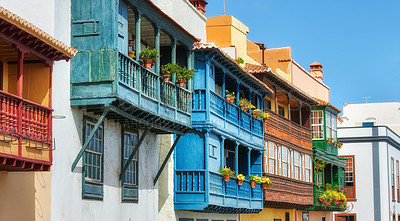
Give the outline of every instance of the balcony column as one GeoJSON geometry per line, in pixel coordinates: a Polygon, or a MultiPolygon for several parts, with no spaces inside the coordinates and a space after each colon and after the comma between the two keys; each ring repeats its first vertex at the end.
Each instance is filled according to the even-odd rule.
{"type": "Polygon", "coordinates": [[[221,141],[220,146],[220,167],[223,168],[224,168],[225,164],[224,166],[224,157],[225,159],[224,152],[224,145],[226,137],[222,136],[220,136],[221,141]]]}
{"type": "MultiPolygon", "coordinates": [[[[194,69],[194,67],[192,59],[192,52],[193,52],[188,46],[187,49],[186,53],[187,57],[187,68],[190,69],[194,69]]],[[[188,90],[191,91],[192,91],[193,83],[193,79],[189,79],[188,82],[188,90]]]]}
{"type": "Polygon", "coordinates": [[[235,176],[239,175],[238,174],[238,154],[239,142],[236,142],[235,140],[235,176]]]}
{"type": "MultiPolygon", "coordinates": [[[[23,96],[23,68],[24,52],[17,48],[18,52],[17,77],[17,96],[20,98],[24,97],[23,96]]],[[[17,105],[17,134],[23,135],[22,134],[23,130],[22,125],[22,105],[23,105],[21,101],[19,101],[17,105]]],[[[22,141],[22,137],[20,135],[18,138],[18,155],[21,156],[22,152],[22,144],[21,146],[22,141]]]]}
{"type": "Polygon", "coordinates": [[[225,76],[225,72],[223,69],[222,74],[222,97],[225,98],[226,93],[225,95],[226,85],[225,87],[226,83],[225,80],[226,80],[225,76]]]}
{"type": "MultiPolygon", "coordinates": [[[[170,37],[171,43],[171,63],[175,63],[177,62],[176,59],[176,49],[177,45],[176,38],[172,36],[170,37]]],[[[176,80],[176,76],[175,74],[171,76],[172,83],[173,82],[177,81],[176,80]]]]}
{"type": "MultiPolygon", "coordinates": [[[[153,24],[154,30],[155,45],[155,49],[158,51],[158,55],[160,55],[160,28],[155,24],[153,24]]],[[[155,71],[157,75],[160,75],[160,57],[156,60],[155,65],[155,71]]]]}
{"type": "Polygon", "coordinates": [[[302,121],[302,102],[301,101],[297,103],[299,103],[299,125],[302,126],[303,126],[302,121]]]}
{"type": "Polygon", "coordinates": [[[247,154],[248,168],[248,175],[251,175],[252,174],[251,169],[251,148],[249,147],[247,147],[247,154]]]}
{"type": "Polygon", "coordinates": [[[236,85],[236,96],[238,99],[236,99],[236,105],[239,106],[239,98],[240,99],[239,95],[240,83],[236,80],[235,79],[236,85]]]}
{"type": "Polygon", "coordinates": [[[291,106],[290,102],[291,96],[290,94],[287,94],[288,104],[288,118],[291,122],[291,106]]]}
{"type": "Polygon", "coordinates": [[[135,11],[135,51],[136,61],[140,62],[139,61],[140,59],[141,43],[141,13],[139,11],[135,11]]]}
{"type": "Polygon", "coordinates": [[[278,110],[277,99],[277,88],[278,87],[274,86],[274,91],[275,93],[274,97],[275,109],[275,113],[278,114],[278,110]]]}

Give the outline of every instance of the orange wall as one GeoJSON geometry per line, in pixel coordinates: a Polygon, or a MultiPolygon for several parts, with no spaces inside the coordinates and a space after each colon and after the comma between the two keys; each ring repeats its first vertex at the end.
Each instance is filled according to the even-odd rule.
{"type": "Polygon", "coordinates": [[[45,221],[50,220],[51,210],[51,172],[0,172],[0,194],[1,198],[0,203],[0,220],[8,220],[12,221],[16,220],[26,220],[45,221]]]}
{"type": "Polygon", "coordinates": [[[306,71],[300,68],[297,64],[293,64],[293,76],[292,83],[299,88],[311,96],[320,99],[324,101],[329,102],[329,87],[313,77],[306,71]]]}
{"type": "MultiPolygon", "coordinates": [[[[50,71],[48,67],[43,64],[39,63],[34,63],[30,64],[24,64],[23,69],[23,98],[48,107],[49,87],[49,79],[50,71]]],[[[9,79],[3,83],[5,84],[4,91],[14,94],[16,94],[17,84],[17,64],[9,64],[5,63],[4,66],[7,66],[3,69],[8,71],[4,71],[5,78],[9,79]]]]}

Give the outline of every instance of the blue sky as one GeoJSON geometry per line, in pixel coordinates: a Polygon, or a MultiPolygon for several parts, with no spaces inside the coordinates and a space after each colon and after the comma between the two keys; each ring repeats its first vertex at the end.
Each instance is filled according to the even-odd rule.
{"type": "MultiPolygon", "coordinates": [[[[351,0],[324,1],[310,0],[303,1],[295,0],[226,0],[226,15],[232,15],[249,27],[248,40],[265,43],[269,48],[291,46],[293,53],[294,59],[307,70],[312,62],[317,61],[323,65],[324,75],[324,82],[331,88],[330,93],[331,103],[341,110],[344,103],[362,103],[366,101],[361,97],[371,97],[367,102],[400,102],[400,0],[371,1],[351,0]]],[[[208,0],[206,17],[223,15],[223,0],[208,0]]]]}

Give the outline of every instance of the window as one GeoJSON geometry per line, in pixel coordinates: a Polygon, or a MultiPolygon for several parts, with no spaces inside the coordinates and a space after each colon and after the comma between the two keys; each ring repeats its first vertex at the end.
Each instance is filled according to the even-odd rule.
{"type": "Polygon", "coordinates": [[[289,212],[285,212],[285,221],[290,221],[290,217],[289,212]]]}
{"type": "Polygon", "coordinates": [[[297,151],[293,151],[294,154],[293,157],[294,174],[294,179],[300,179],[300,156],[301,156],[299,152],[297,151]]]}
{"type": "MultiPolygon", "coordinates": [[[[136,152],[133,158],[123,176],[121,180],[121,184],[122,188],[121,192],[122,196],[122,202],[138,202],[138,152],[136,152]]],[[[122,157],[122,164],[121,169],[125,166],[128,161],[131,154],[137,142],[138,134],[136,133],[124,130],[123,132],[122,149],[123,156],[122,157]]]]}
{"type": "Polygon", "coordinates": [[[278,114],[283,117],[285,117],[285,111],[284,107],[280,106],[278,106],[278,114]]]}
{"type": "Polygon", "coordinates": [[[267,160],[267,166],[266,171],[271,174],[275,174],[275,146],[273,142],[269,141],[265,144],[268,146],[267,154],[266,158],[267,156],[266,162],[267,160]]]}
{"type": "Polygon", "coordinates": [[[393,201],[397,200],[395,198],[395,183],[394,179],[395,181],[394,168],[394,159],[392,156],[391,161],[391,178],[392,194],[392,201],[393,201]]]}
{"type": "Polygon", "coordinates": [[[396,160],[396,173],[397,189],[397,201],[400,202],[400,184],[399,169],[399,162],[400,161],[396,160]]]}
{"type": "Polygon", "coordinates": [[[232,170],[234,170],[235,166],[235,151],[225,149],[225,166],[231,169],[232,170]]]}
{"type": "Polygon", "coordinates": [[[264,99],[264,110],[268,110],[266,109],[271,110],[271,101],[267,99],[264,99]]]}
{"type": "Polygon", "coordinates": [[[345,186],[346,192],[346,194],[348,201],[354,201],[356,200],[355,183],[355,160],[354,155],[350,155],[352,156],[340,156],[347,159],[346,163],[345,176],[346,188],[345,186]]]}
{"type": "MultiPolygon", "coordinates": [[[[104,145],[103,140],[104,138],[103,125],[100,125],[94,135],[86,149],[83,155],[83,174],[82,172],[83,180],[83,190],[82,194],[83,198],[102,199],[103,195],[103,167],[104,169],[103,160],[104,145]]],[[[91,132],[94,128],[95,124],[95,120],[88,117],[84,116],[83,139],[82,139],[84,144],[85,142],[91,132]]]]}
{"type": "Polygon", "coordinates": [[[287,177],[288,175],[288,148],[283,146],[282,147],[282,174],[280,175],[287,177]]]}
{"type": "Polygon", "coordinates": [[[307,212],[303,212],[302,217],[302,221],[309,221],[309,213],[307,212]]]}
{"type": "Polygon", "coordinates": [[[313,139],[324,139],[324,130],[323,115],[323,111],[312,111],[312,135],[313,139]]]}
{"type": "Polygon", "coordinates": [[[337,124],[336,115],[333,114],[329,112],[326,112],[326,137],[328,138],[332,138],[333,140],[337,140],[337,124]]]}
{"type": "Polygon", "coordinates": [[[281,158],[282,158],[281,154],[282,154],[281,146],[275,145],[276,147],[277,160],[277,164],[276,169],[277,167],[277,173],[278,175],[282,175],[282,163],[281,158]]]}
{"type": "Polygon", "coordinates": [[[209,147],[210,148],[209,151],[209,156],[212,158],[217,159],[217,155],[216,157],[217,151],[217,146],[216,146],[212,144],[210,144],[209,147]]]}
{"type": "Polygon", "coordinates": [[[311,182],[311,176],[312,178],[311,171],[311,157],[309,155],[305,155],[305,180],[303,181],[310,182],[311,182]]]}

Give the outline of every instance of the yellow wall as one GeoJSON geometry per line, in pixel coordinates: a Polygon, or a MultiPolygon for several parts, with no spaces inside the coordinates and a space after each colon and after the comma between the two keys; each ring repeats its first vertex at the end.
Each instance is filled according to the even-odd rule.
{"type": "Polygon", "coordinates": [[[0,172],[0,194],[1,198],[0,203],[0,220],[19,221],[26,221],[30,220],[41,221],[50,221],[51,189],[51,172],[0,172]]]}
{"type": "MultiPolygon", "coordinates": [[[[23,98],[48,107],[49,87],[49,81],[50,71],[48,67],[41,63],[33,63],[31,64],[24,64],[23,71],[23,98]]],[[[3,78],[8,80],[3,83],[5,84],[4,91],[14,94],[16,94],[17,84],[17,65],[4,63],[5,68],[4,75],[6,76],[3,78]]]]}
{"type": "Polygon", "coordinates": [[[285,220],[285,212],[289,212],[290,216],[290,221],[295,221],[294,212],[296,212],[292,209],[280,209],[268,208],[264,208],[260,213],[256,214],[241,214],[240,216],[240,220],[243,221],[272,221],[275,219],[280,219],[283,221],[285,220]]]}

